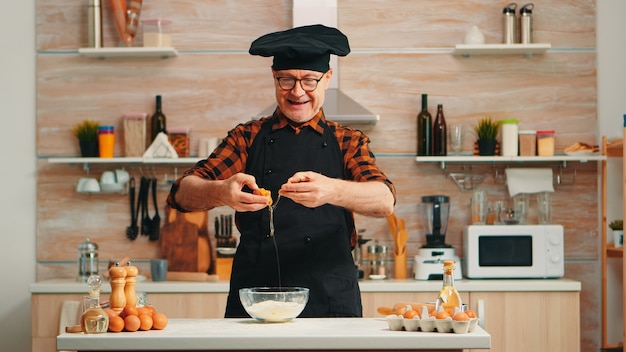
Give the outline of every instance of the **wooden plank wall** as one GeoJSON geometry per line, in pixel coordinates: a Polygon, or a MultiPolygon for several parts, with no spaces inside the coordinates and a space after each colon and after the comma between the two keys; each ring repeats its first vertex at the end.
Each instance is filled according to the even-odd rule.
{"type": "MultiPolygon", "coordinates": [[[[344,92],[382,116],[378,125],[356,125],[370,136],[380,164],[396,184],[398,191],[397,214],[408,222],[410,258],[424,241],[418,206],[423,194],[445,194],[451,197],[452,208],[447,241],[462,253],[461,230],[468,223],[470,192],[461,192],[446,174],[459,171],[486,175],[482,187],[487,190],[491,200],[506,198],[507,190],[502,178],[505,167],[530,166],[552,168],[564,177],[554,196],[554,222],[566,226],[566,276],[583,282],[582,305],[582,351],[599,349],[599,291],[595,289],[599,277],[598,172],[596,163],[570,163],[562,170],[561,164],[453,165],[442,171],[438,164],[418,164],[414,161],[416,128],[415,118],[420,106],[420,93],[428,93],[431,114],[437,104],[443,104],[447,122],[465,124],[468,130],[482,116],[520,119],[520,129],[556,129],[556,150],[578,141],[597,144],[595,21],[595,0],[535,0],[534,41],[553,45],[545,55],[464,57],[451,56],[451,48],[462,41],[467,30],[477,24],[490,44],[501,42],[501,10],[505,2],[470,0],[429,1],[425,0],[338,0],[338,26],[349,37],[353,53],[339,60],[339,85],[344,92]]],[[[130,256],[140,261],[160,256],[159,246],[142,237],[131,243],[123,234],[130,221],[127,196],[117,194],[87,195],[74,193],[74,185],[85,173],[81,165],[48,164],[47,157],[79,155],[78,145],[70,132],[73,125],[86,118],[113,125],[121,133],[123,112],[154,112],[154,95],[161,93],[169,127],[191,127],[191,153],[196,153],[200,138],[225,135],[228,129],[261,111],[273,101],[273,87],[269,69],[270,59],[247,55],[250,42],[261,34],[291,27],[291,0],[205,1],[179,1],[155,0],[144,3],[142,18],[164,17],[171,19],[172,42],[181,54],[173,59],[147,58],[90,59],[77,54],[77,49],[87,45],[86,2],[79,0],[38,0],[37,5],[37,147],[38,163],[37,240],[38,280],[76,275],[76,246],[88,236],[100,246],[100,260],[130,256]]],[[[148,167],[125,166],[134,175],[155,174],[161,182],[159,201],[164,204],[168,188],[164,181],[181,172],[183,167],[164,166],[148,167]]],[[[385,220],[357,217],[358,227],[366,230],[363,236],[391,246],[385,220]]],[[[109,2],[104,2],[104,46],[120,46],[110,12],[109,2]]],[[[121,165],[91,165],[89,174],[96,177],[121,165]]],[[[474,138],[469,131],[462,150],[471,151],[474,138]]],[[[115,155],[122,156],[124,146],[119,132],[115,155]]],[[[228,208],[211,211],[209,224],[215,215],[231,212],[228,208]]]]}

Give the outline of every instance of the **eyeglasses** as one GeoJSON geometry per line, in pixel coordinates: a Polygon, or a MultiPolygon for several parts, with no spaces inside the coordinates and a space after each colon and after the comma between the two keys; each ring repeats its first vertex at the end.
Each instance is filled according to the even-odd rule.
{"type": "Polygon", "coordinates": [[[276,77],[279,87],[284,90],[292,90],[295,86],[296,82],[299,81],[301,87],[304,91],[309,92],[313,91],[317,88],[319,81],[321,81],[325,74],[325,72],[319,79],[309,78],[298,79],[290,77],[276,77]]]}

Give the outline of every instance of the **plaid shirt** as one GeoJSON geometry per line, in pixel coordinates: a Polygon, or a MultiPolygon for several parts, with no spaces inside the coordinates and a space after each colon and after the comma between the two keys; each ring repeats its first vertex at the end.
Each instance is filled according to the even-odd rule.
{"type": "MultiPolygon", "coordinates": [[[[369,149],[369,138],[360,131],[349,127],[343,126],[335,122],[326,120],[322,110],[311,120],[296,128],[290,125],[287,118],[278,110],[271,116],[241,124],[229,131],[228,135],[212,154],[206,159],[200,161],[193,167],[185,171],[182,177],[175,181],[167,201],[169,205],[178,210],[184,212],[189,211],[176,204],[174,196],[178,189],[182,178],[191,175],[195,175],[205,179],[226,179],[237,173],[245,171],[248,155],[248,151],[264,123],[273,123],[272,130],[276,130],[284,128],[293,128],[298,135],[303,128],[310,128],[323,135],[324,129],[321,123],[325,122],[335,134],[343,155],[345,179],[359,182],[370,181],[382,181],[391,189],[395,199],[396,192],[393,184],[375,163],[375,158],[369,149]]],[[[356,240],[356,232],[353,228],[353,233],[351,241],[354,246],[356,240]]]]}

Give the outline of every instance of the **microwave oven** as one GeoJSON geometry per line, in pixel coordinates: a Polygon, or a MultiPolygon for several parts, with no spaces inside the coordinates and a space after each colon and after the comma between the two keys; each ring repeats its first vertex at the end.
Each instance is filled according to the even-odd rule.
{"type": "Polygon", "coordinates": [[[464,228],[463,241],[464,249],[463,272],[467,278],[561,278],[564,274],[564,231],[562,225],[471,225],[464,228]]]}

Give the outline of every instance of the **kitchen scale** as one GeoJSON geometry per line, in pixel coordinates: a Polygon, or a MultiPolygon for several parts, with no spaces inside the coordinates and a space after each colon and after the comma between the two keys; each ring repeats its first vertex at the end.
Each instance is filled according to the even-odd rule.
{"type": "Polygon", "coordinates": [[[414,259],[414,275],[416,280],[443,280],[443,264],[444,260],[454,260],[457,265],[455,265],[454,276],[456,280],[462,279],[462,274],[460,260],[452,246],[445,243],[445,236],[447,228],[449,212],[449,197],[440,195],[422,196],[421,211],[422,223],[428,225],[425,230],[426,234],[426,243],[419,249],[417,254],[414,259]]]}

